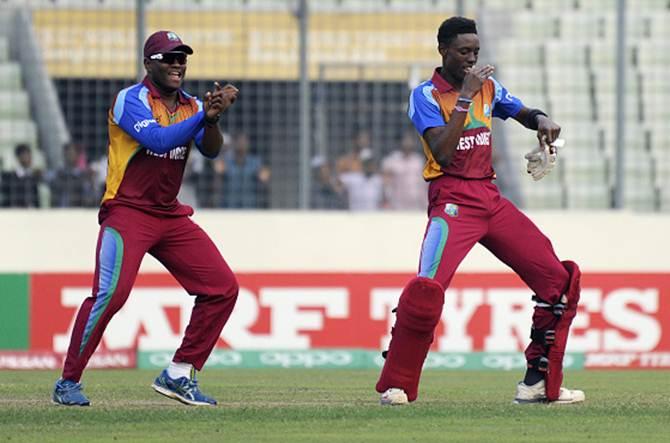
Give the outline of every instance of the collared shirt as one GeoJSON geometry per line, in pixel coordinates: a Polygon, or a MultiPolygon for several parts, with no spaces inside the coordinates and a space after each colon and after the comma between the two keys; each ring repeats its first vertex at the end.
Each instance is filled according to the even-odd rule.
{"type": "Polygon", "coordinates": [[[400,210],[407,210],[424,209],[426,204],[426,196],[428,187],[422,176],[422,171],[425,165],[425,161],[423,157],[420,153],[414,151],[407,153],[400,150],[396,150],[389,154],[382,162],[382,171],[384,176],[386,197],[389,209],[400,210]]]}
{"type": "Polygon", "coordinates": [[[482,88],[474,97],[465,121],[464,129],[450,163],[445,169],[436,162],[428,145],[423,136],[428,128],[447,125],[460,93],[451,86],[440,74],[440,68],[437,68],[431,79],[420,84],[412,91],[409,101],[408,114],[420,136],[427,162],[422,174],[426,180],[431,180],[445,174],[470,179],[493,178],[495,175],[492,164],[492,149],[491,126],[492,116],[504,119],[515,116],[523,107],[523,103],[517,98],[511,95],[501,84],[491,77],[484,81],[482,88]]]}
{"type": "Polygon", "coordinates": [[[176,109],[170,111],[160,98],[160,93],[146,77],[143,81],[119,92],[108,114],[109,148],[108,169],[105,192],[102,201],[101,217],[109,206],[120,204],[133,207],[158,215],[189,215],[193,212],[192,208],[181,204],[177,199],[192,141],[200,148],[204,131],[204,113],[201,101],[180,90],[176,109]]]}
{"type": "Polygon", "coordinates": [[[224,197],[223,206],[227,208],[259,208],[259,195],[260,189],[258,176],[262,168],[261,158],[256,155],[246,153],[243,158],[238,160],[233,150],[229,150],[224,155],[226,167],[224,186],[224,197]]]}
{"type": "Polygon", "coordinates": [[[355,211],[373,211],[381,208],[383,201],[383,178],[378,174],[367,175],[363,172],[359,171],[349,171],[341,174],[339,178],[343,185],[347,191],[348,205],[350,210],[355,211]]]}

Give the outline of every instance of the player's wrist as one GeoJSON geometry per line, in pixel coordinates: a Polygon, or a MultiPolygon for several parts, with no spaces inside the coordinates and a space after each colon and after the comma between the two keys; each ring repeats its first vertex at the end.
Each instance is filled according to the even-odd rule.
{"type": "Polygon", "coordinates": [[[471,104],[467,103],[461,104],[457,102],[457,103],[453,109],[454,112],[462,112],[466,113],[469,111],[470,105],[471,104]]]}
{"type": "Polygon", "coordinates": [[[540,116],[548,117],[546,113],[538,109],[530,109],[528,113],[525,125],[528,128],[532,130],[537,130],[539,127],[540,116]]]}
{"type": "Polygon", "coordinates": [[[461,95],[462,96],[459,96],[453,109],[454,112],[463,112],[467,113],[468,112],[473,101],[470,97],[465,97],[461,95]]]}
{"type": "Polygon", "coordinates": [[[221,115],[217,114],[213,117],[211,117],[206,114],[205,115],[204,120],[207,125],[209,126],[213,126],[217,124],[219,120],[220,116],[221,115]]]}

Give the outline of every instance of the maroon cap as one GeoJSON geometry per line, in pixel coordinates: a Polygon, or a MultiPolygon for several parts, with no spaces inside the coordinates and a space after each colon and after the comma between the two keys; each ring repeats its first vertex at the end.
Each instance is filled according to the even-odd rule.
{"type": "Polygon", "coordinates": [[[147,38],[144,47],[144,57],[150,58],[153,55],[176,51],[183,52],[187,54],[193,54],[193,51],[191,47],[183,43],[180,37],[175,32],[169,31],[157,31],[147,38]]]}

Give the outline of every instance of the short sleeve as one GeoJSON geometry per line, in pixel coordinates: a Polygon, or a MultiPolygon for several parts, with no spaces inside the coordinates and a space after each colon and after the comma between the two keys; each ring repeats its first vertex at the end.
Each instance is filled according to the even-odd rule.
{"type": "Polygon", "coordinates": [[[429,83],[423,83],[413,90],[410,96],[408,110],[408,115],[421,137],[428,128],[447,125],[442,115],[439,105],[432,94],[433,86],[429,83]]]}

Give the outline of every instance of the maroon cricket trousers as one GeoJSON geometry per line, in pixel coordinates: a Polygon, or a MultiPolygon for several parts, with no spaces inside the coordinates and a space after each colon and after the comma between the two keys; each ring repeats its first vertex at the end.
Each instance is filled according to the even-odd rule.
{"type": "Polygon", "coordinates": [[[96,251],[96,264],[92,295],[84,300],[77,315],[62,375],[64,379],[79,381],[89,359],[99,344],[106,326],[114,315],[125,303],[130,293],[144,255],[149,253],[162,263],[166,268],[195,300],[190,320],[181,345],[172,359],[176,362],[187,362],[200,370],[216,344],[221,332],[233,309],[239,289],[235,276],[208,235],[187,216],[157,216],[129,207],[117,205],[111,208],[101,224],[96,251]]]}
{"type": "MultiPolygon", "coordinates": [[[[429,219],[424,238],[420,259],[419,276],[432,278],[447,288],[458,266],[476,243],[480,243],[514,271],[538,297],[554,304],[567,289],[569,282],[569,274],[556,255],[549,239],[539,230],[537,226],[508,200],[501,195],[496,185],[489,179],[464,179],[448,176],[443,176],[430,182],[428,215],[429,219]]],[[[544,354],[545,350],[542,345],[532,342],[525,355],[529,360],[544,354]]]]}

